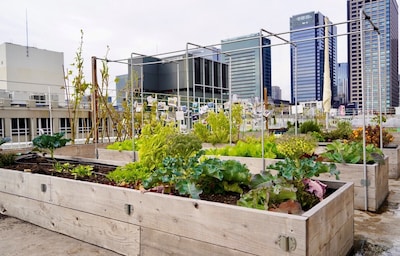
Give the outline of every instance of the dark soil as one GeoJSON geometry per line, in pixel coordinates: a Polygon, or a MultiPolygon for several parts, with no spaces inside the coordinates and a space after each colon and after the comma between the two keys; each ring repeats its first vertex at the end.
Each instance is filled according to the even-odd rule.
{"type": "MultiPolygon", "coordinates": [[[[22,171],[65,178],[79,180],[108,185],[119,186],[114,182],[109,180],[106,176],[109,172],[113,171],[118,166],[104,164],[100,164],[95,162],[84,162],[84,163],[76,161],[61,159],[53,159],[36,154],[27,154],[17,157],[16,162],[13,164],[2,167],[8,169],[22,171]],[[59,172],[55,170],[54,165],[57,161],[60,164],[69,163],[75,166],[82,165],[89,165],[93,166],[93,173],[91,176],[77,177],[68,172],[59,172]]],[[[239,201],[240,195],[236,193],[229,194],[203,194],[199,197],[203,200],[235,205],[238,199],[239,201]]],[[[127,184],[126,188],[134,188],[128,185],[127,184]]]]}

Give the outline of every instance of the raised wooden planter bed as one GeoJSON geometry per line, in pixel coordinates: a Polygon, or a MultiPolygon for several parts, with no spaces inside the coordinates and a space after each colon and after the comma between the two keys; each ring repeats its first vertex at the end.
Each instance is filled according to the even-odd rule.
{"type": "Polygon", "coordinates": [[[383,151],[384,155],[389,157],[389,173],[388,175],[389,179],[398,179],[400,176],[400,147],[398,146],[394,148],[383,148],[383,151]]]}
{"type": "MultiPolygon", "coordinates": [[[[385,155],[385,164],[375,164],[367,165],[367,179],[364,178],[364,168],[363,164],[340,164],[336,163],[337,168],[340,172],[340,180],[354,183],[354,208],[360,210],[366,210],[374,212],[380,208],[388,195],[389,191],[388,177],[389,163],[389,158],[385,155]],[[367,210],[365,203],[367,200],[367,210]]],[[[321,174],[318,178],[324,179],[335,180],[335,177],[328,174],[321,174]]]]}
{"type": "Polygon", "coordinates": [[[353,247],[354,221],[353,184],[349,182],[327,181],[329,187],[337,190],[310,210],[299,216],[258,210],[224,204],[147,192],[143,193],[136,190],[93,183],[4,169],[0,169],[0,212],[40,226],[111,250],[124,255],[157,255],[161,253],[174,255],[346,255],[353,247]]]}
{"type": "Polygon", "coordinates": [[[103,160],[112,160],[121,161],[126,163],[130,162],[134,162],[134,158],[137,162],[139,159],[138,153],[139,152],[135,151],[135,159],[132,151],[123,151],[113,150],[102,148],[100,149],[98,149],[98,159],[103,160]]]}
{"type": "MultiPolygon", "coordinates": [[[[205,155],[208,157],[216,157],[222,160],[235,160],[241,162],[239,163],[245,164],[250,171],[250,172],[254,174],[258,173],[263,170],[263,159],[261,158],[248,157],[230,156],[223,156],[205,155]]],[[[282,159],[276,159],[264,158],[265,163],[265,167],[268,167],[269,165],[277,163],[278,161],[282,161],[282,159]]]]}

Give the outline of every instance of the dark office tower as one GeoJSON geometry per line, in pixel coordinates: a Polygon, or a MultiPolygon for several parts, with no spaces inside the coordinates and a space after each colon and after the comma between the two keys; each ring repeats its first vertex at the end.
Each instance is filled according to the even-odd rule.
{"type": "MultiPolygon", "coordinates": [[[[324,39],[325,35],[324,20],[325,16],[318,12],[309,12],[303,14],[295,15],[290,18],[290,39],[297,47],[291,47],[291,100],[293,104],[297,95],[297,102],[318,101],[322,101],[323,97],[324,65],[324,52],[325,46],[324,39]],[[296,79],[297,80],[297,94],[296,90],[296,79]]],[[[337,30],[335,25],[329,26],[329,59],[332,97],[331,104],[336,96],[337,91],[336,86],[337,47],[337,38],[336,40],[337,30]]]]}
{"type": "Polygon", "coordinates": [[[364,91],[365,106],[366,112],[379,110],[379,93],[382,93],[382,110],[390,112],[394,107],[399,106],[398,64],[398,6],[396,0],[347,0],[347,13],[349,22],[348,27],[348,58],[349,68],[350,94],[350,102],[353,102],[358,108],[362,108],[362,83],[364,80],[364,91]],[[363,38],[360,37],[360,11],[363,10],[370,17],[370,21],[379,29],[380,35],[380,47],[378,47],[378,33],[372,30],[370,22],[364,19],[366,15],[362,15],[363,19],[363,38]],[[379,80],[381,85],[381,90],[379,90],[379,80]],[[379,70],[379,61],[380,63],[380,73],[379,70]]]}
{"type": "Polygon", "coordinates": [[[267,89],[267,95],[271,96],[272,87],[271,80],[271,48],[267,46],[271,44],[270,40],[259,34],[261,33],[257,33],[244,36],[222,40],[221,43],[221,52],[227,54],[222,54],[222,59],[231,66],[231,79],[232,93],[237,95],[240,99],[254,99],[256,96],[259,100],[261,96],[260,75],[262,75],[263,87],[267,89]],[[262,49],[260,62],[260,45],[262,49]]]}

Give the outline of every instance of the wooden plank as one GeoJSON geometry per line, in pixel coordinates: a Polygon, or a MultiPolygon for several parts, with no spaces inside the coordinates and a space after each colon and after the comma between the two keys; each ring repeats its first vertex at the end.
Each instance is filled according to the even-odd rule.
{"type": "MultiPolygon", "coordinates": [[[[245,164],[250,171],[251,173],[256,174],[263,170],[263,159],[261,158],[248,157],[228,156],[213,156],[211,157],[216,157],[222,160],[234,160],[238,161],[243,164],[245,164]]],[[[264,158],[264,163],[266,168],[267,167],[272,164],[276,164],[278,162],[283,160],[281,159],[274,159],[264,158]]]]}
{"type": "MultiPolygon", "coordinates": [[[[140,256],[155,255],[163,255],[186,256],[188,255],[193,256],[216,255],[221,256],[240,256],[251,255],[248,253],[237,250],[233,250],[229,248],[225,247],[217,246],[213,244],[203,242],[180,236],[175,235],[170,233],[163,232],[156,230],[146,228],[142,228],[141,243],[141,249],[140,256]]],[[[277,255],[275,254],[270,254],[267,250],[264,255],[277,255]]]]}
{"type": "Polygon", "coordinates": [[[140,245],[140,229],[138,226],[95,215],[82,212],[39,201],[23,197],[0,192],[0,209],[4,214],[18,218],[50,230],[58,232],[89,243],[111,250],[124,255],[139,255],[140,245]]]}
{"type": "Polygon", "coordinates": [[[40,200],[51,201],[51,196],[49,192],[51,185],[50,176],[39,175],[28,172],[16,171],[14,170],[0,169],[0,192],[6,192],[12,194],[23,196],[34,199],[40,200]],[[45,191],[42,191],[42,183],[45,187],[45,191]]]}
{"type": "Polygon", "coordinates": [[[388,156],[389,160],[389,178],[392,179],[396,179],[400,177],[400,147],[398,146],[395,148],[383,148],[383,152],[385,156],[388,156]]]}
{"type": "MultiPolygon", "coordinates": [[[[388,157],[385,157],[385,164],[379,164],[367,165],[367,177],[368,181],[367,196],[366,194],[364,176],[364,168],[362,164],[336,164],[337,168],[340,172],[340,180],[345,181],[354,182],[354,209],[365,210],[365,202],[366,196],[368,199],[368,204],[367,209],[370,211],[377,211],[382,204],[385,200],[387,196],[389,191],[388,180],[388,157]]],[[[335,176],[328,174],[320,174],[319,179],[334,180],[335,176]]]]}
{"type": "Polygon", "coordinates": [[[60,178],[51,177],[51,198],[53,204],[80,211],[124,222],[128,222],[138,225],[166,232],[174,233],[180,236],[187,237],[236,249],[241,249],[260,254],[267,249],[281,253],[280,247],[274,243],[280,234],[289,234],[296,237],[298,244],[296,252],[305,252],[305,224],[305,217],[275,213],[205,201],[165,195],[154,193],[145,193],[135,190],[60,178]],[[124,211],[126,203],[133,206],[133,214],[129,215],[124,211]]]}
{"type": "Polygon", "coordinates": [[[334,196],[335,200],[330,199],[329,197],[320,203],[321,210],[317,211],[311,215],[307,222],[308,237],[307,242],[308,245],[307,250],[307,255],[345,255],[340,253],[341,249],[347,252],[352,248],[352,243],[347,243],[348,240],[353,241],[353,224],[351,229],[343,228],[344,225],[348,225],[353,223],[354,210],[353,207],[353,184],[347,184],[332,194],[334,196]],[[347,247],[343,248],[342,246],[335,247],[330,244],[336,241],[340,241],[347,244],[347,247]]]}

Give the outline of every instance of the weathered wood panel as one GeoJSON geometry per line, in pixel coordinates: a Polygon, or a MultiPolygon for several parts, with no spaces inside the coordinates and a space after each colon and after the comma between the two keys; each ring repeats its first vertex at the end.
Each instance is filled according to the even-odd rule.
{"type": "Polygon", "coordinates": [[[34,224],[50,230],[58,232],[101,247],[111,250],[124,255],[139,255],[140,245],[140,228],[135,225],[75,210],[15,195],[0,192],[0,212],[34,224]]]}
{"type": "Polygon", "coordinates": [[[391,179],[396,179],[400,177],[400,148],[398,145],[397,148],[383,148],[383,151],[384,155],[389,157],[389,172],[388,177],[391,179]]]}
{"type": "MultiPolygon", "coordinates": [[[[367,165],[367,181],[365,181],[364,174],[364,168],[363,164],[340,164],[336,163],[337,168],[340,172],[339,178],[343,181],[354,182],[354,208],[360,210],[365,210],[365,201],[367,198],[367,210],[376,212],[385,200],[389,192],[388,175],[388,157],[385,157],[385,164],[377,164],[367,165]],[[368,184],[366,191],[365,184],[368,184]]],[[[328,174],[321,174],[318,178],[330,180],[335,180],[335,176],[328,174]]]]}
{"type": "MultiPolygon", "coordinates": [[[[224,247],[219,246],[209,243],[202,242],[188,238],[179,236],[169,233],[163,232],[156,230],[146,228],[142,228],[141,243],[141,249],[140,256],[149,256],[157,255],[161,256],[165,255],[184,256],[190,255],[192,256],[216,255],[221,256],[247,256],[250,254],[248,253],[224,247]]],[[[265,255],[269,255],[267,251],[265,255]]]]}
{"type": "Polygon", "coordinates": [[[106,148],[102,149],[98,149],[98,159],[103,160],[109,160],[118,161],[126,163],[137,161],[139,160],[138,152],[136,150],[135,152],[135,156],[134,156],[132,151],[123,151],[104,149],[106,148]]]}
{"type": "MultiPolygon", "coordinates": [[[[334,193],[330,199],[329,197],[318,204],[319,209],[315,207],[302,216],[310,216],[307,221],[308,239],[307,255],[330,255],[334,256],[339,255],[345,255],[352,248],[354,239],[353,228],[354,217],[353,192],[354,185],[348,183],[334,192],[334,193]],[[345,190],[349,190],[349,193],[341,193],[345,190]]],[[[330,184],[328,180],[323,182],[330,184]]]]}
{"type": "MultiPolygon", "coordinates": [[[[251,173],[256,174],[263,170],[263,159],[261,158],[248,157],[230,156],[217,156],[207,155],[207,157],[216,157],[222,160],[234,160],[238,161],[243,164],[245,164],[250,171],[251,173]]],[[[282,159],[276,159],[264,158],[264,163],[266,168],[267,167],[272,164],[276,164],[278,161],[282,161],[282,159]]]]}

